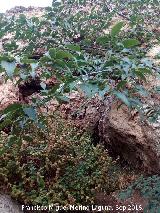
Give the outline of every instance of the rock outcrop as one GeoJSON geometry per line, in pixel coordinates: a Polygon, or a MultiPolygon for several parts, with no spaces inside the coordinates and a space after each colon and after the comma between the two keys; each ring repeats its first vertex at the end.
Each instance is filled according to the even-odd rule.
{"type": "Polygon", "coordinates": [[[107,148],[117,156],[118,155],[128,162],[134,166],[138,166],[140,170],[141,168],[148,173],[152,172],[155,173],[160,173],[160,127],[155,128],[151,125],[146,122],[142,123],[137,113],[132,119],[127,107],[122,107],[118,110],[116,104],[114,104],[109,111],[105,111],[100,122],[99,129],[101,140],[105,143],[107,148]]]}
{"type": "MultiPolygon", "coordinates": [[[[63,115],[65,119],[70,119],[74,125],[81,129],[89,131],[91,134],[95,134],[98,138],[98,132],[94,132],[99,129],[98,128],[99,121],[104,110],[105,104],[102,100],[97,97],[90,99],[92,100],[87,100],[83,94],[78,92],[74,92],[68,95],[70,102],[61,105],[60,110],[61,114],[63,115]]],[[[99,142],[98,140],[97,143],[99,142]]]]}

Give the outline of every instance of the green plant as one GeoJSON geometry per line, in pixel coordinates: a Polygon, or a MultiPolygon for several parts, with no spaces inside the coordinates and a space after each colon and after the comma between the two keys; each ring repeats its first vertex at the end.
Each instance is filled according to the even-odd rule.
{"type": "Polygon", "coordinates": [[[116,1],[106,4],[103,0],[99,1],[75,1],[60,1],[62,2],[53,1],[53,8],[46,8],[46,13],[39,19],[35,17],[28,18],[22,14],[18,17],[1,17],[2,32],[2,36],[12,32],[14,36],[10,39],[10,43],[4,44],[4,51],[0,58],[1,64],[1,72],[5,72],[6,76],[6,80],[18,77],[17,84],[26,81],[30,78],[34,78],[38,75],[40,79],[42,88],[41,92],[45,101],[54,97],[61,101],[66,101],[67,99],[64,94],[72,90],[76,90],[80,86],[87,96],[91,97],[97,93],[104,97],[105,94],[112,95],[119,99],[130,107],[139,107],[140,97],[133,98],[137,92],[143,97],[145,90],[142,85],[142,81],[146,81],[146,76],[152,73],[153,63],[144,57],[146,50],[140,48],[141,42],[135,32],[139,32],[139,24],[141,24],[140,30],[145,32],[143,21],[148,19],[143,17],[139,18],[138,11],[143,10],[147,6],[152,8],[152,11],[156,11],[156,8],[152,1],[146,1],[146,6],[139,1],[135,4],[128,5],[122,1],[116,1]],[[128,14],[132,13],[136,7],[136,16],[134,20],[132,16],[129,20],[131,27],[127,31],[123,29],[126,25],[125,21],[120,21],[112,25],[112,19],[122,11],[127,10],[128,14]],[[48,90],[47,85],[43,82],[54,76],[58,81],[57,85],[48,90]],[[17,49],[17,43],[22,40],[26,40],[26,44],[17,49]],[[36,74],[39,69],[40,74],[36,74]],[[44,51],[39,53],[40,49],[44,51]],[[131,87],[128,89],[128,83],[131,87]]]}
{"type": "MultiPolygon", "coordinates": [[[[48,119],[48,126],[49,132],[45,134],[40,133],[35,127],[31,128],[31,124],[28,133],[23,139],[23,143],[21,144],[14,143],[12,149],[8,149],[0,158],[0,175],[1,185],[4,189],[4,184],[13,197],[23,203],[30,204],[37,204],[46,205],[52,203],[59,203],[60,205],[75,204],[89,204],[93,203],[95,194],[99,191],[103,191],[109,193],[119,188],[118,178],[121,173],[116,163],[110,158],[105,150],[101,145],[93,146],[89,135],[80,131],[72,127],[71,123],[66,122],[57,115],[54,115],[48,119]]],[[[6,144],[6,135],[3,138],[3,143],[6,144]]]]}
{"type": "Polygon", "coordinates": [[[160,177],[157,175],[153,175],[155,176],[146,177],[146,178],[142,176],[137,180],[130,186],[124,191],[120,193],[120,197],[121,199],[125,199],[131,196],[134,191],[134,190],[138,190],[140,192],[141,196],[145,198],[146,199],[148,204],[147,205],[144,210],[144,212],[159,212],[160,206],[160,177]]]}

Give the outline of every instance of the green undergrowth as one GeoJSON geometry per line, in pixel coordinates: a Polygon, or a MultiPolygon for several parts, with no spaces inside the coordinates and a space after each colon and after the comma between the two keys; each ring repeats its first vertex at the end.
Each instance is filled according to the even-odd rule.
{"type": "Polygon", "coordinates": [[[145,199],[147,204],[144,209],[144,213],[150,212],[151,213],[159,213],[160,211],[160,176],[158,175],[154,175],[152,176],[146,177],[142,176],[140,177],[132,184],[119,194],[120,199],[124,200],[132,196],[133,193],[137,190],[138,190],[142,198],[145,199]]]}
{"type": "Polygon", "coordinates": [[[46,205],[52,203],[57,203],[61,205],[74,204],[85,204],[94,203],[95,194],[100,191],[109,193],[120,188],[119,177],[121,174],[120,170],[116,162],[111,159],[103,146],[99,144],[95,146],[92,144],[90,135],[86,132],[82,132],[74,127],[68,122],[56,115],[55,116],[50,117],[48,123],[48,130],[42,134],[34,126],[30,126],[27,131],[30,136],[28,141],[23,140],[22,145],[15,144],[0,157],[0,178],[1,188],[6,188],[13,198],[17,199],[19,202],[27,204],[37,204],[46,205]]]}

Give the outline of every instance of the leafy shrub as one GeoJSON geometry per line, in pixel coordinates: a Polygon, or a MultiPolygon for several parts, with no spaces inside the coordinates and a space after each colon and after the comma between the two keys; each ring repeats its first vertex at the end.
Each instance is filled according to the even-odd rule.
{"type": "Polygon", "coordinates": [[[48,134],[39,135],[40,133],[31,130],[29,134],[32,135],[32,141],[23,141],[22,145],[14,144],[11,149],[8,149],[0,158],[0,178],[2,186],[6,185],[12,196],[20,201],[20,202],[28,204],[39,204],[58,203],[64,205],[71,203],[82,204],[94,202],[94,197],[95,193],[102,190],[108,192],[108,193],[119,188],[118,177],[120,173],[116,164],[108,155],[101,145],[93,146],[90,137],[87,133],[83,133],[72,127],[70,123],[65,123],[60,117],[52,116],[52,119],[50,116],[48,127],[50,130],[48,134]]]}
{"type": "Polygon", "coordinates": [[[149,95],[142,84],[152,72],[152,68],[156,69],[151,61],[145,58],[146,50],[140,46],[143,42],[141,41],[142,37],[147,42],[147,33],[150,33],[150,40],[153,33],[143,28],[147,25],[144,21],[149,22],[148,15],[152,18],[151,13],[157,12],[157,0],[153,2],[149,0],[145,1],[146,6],[140,1],[136,2],[112,1],[97,0],[91,1],[82,1],[74,0],[60,1],[53,0],[53,7],[47,7],[44,15],[40,18],[34,17],[28,18],[23,14],[18,16],[8,17],[4,16],[0,17],[1,31],[1,37],[10,33],[13,35],[9,42],[3,44],[4,49],[3,53],[0,57],[0,72],[5,72],[7,78],[15,79],[15,75],[18,79],[17,84],[30,78],[34,78],[39,75],[42,89],[41,93],[44,98],[48,99],[54,97],[61,101],[64,97],[64,94],[72,90],[76,90],[80,87],[88,97],[99,93],[103,98],[105,94],[114,96],[130,107],[136,108],[139,110],[142,108],[141,97],[149,95]],[[49,89],[44,83],[52,77],[56,77],[58,83],[49,89]],[[113,24],[113,20],[117,15],[123,18],[123,21],[113,24]],[[23,40],[27,43],[17,49],[17,44],[23,40]],[[128,12],[124,19],[123,13],[128,12]]]}

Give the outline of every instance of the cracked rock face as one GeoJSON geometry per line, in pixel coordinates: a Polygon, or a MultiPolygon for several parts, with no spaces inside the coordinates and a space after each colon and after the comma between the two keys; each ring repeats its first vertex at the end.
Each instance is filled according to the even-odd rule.
{"type": "MultiPolygon", "coordinates": [[[[126,106],[122,106],[118,109],[119,103],[112,103],[110,110],[106,110],[101,117],[99,124],[99,132],[101,140],[111,152],[115,156],[119,156],[127,162],[140,169],[141,169],[147,173],[151,173],[160,174],[160,117],[153,123],[149,121],[148,112],[153,111],[159,108],[160,104],[160,95],[155,92],[141,99],[144,109],[149,109],[149,111],[144,112],[143,119],[137,111],[132,116],[131,114],[126,106]]],[[[147,82],[148,89],[152,89],[156,86],[160,87],[160,81],[155,77],[147,82]]]]}
{"type": "Polygon", "coordinates": [[[117,105],[113,105],[110,111],[107,111],[102,118],[99,125],[100,135],[101,138],[109,149],[116,155],[118,155],[134,166],[137,166],[148,173],[152,172],[156,173],[160,173],[160,128],[156,129],[146,123],[141,123],[138,115],[132,120],[126,107],[121,108],[117,110],[117,105]]]}

